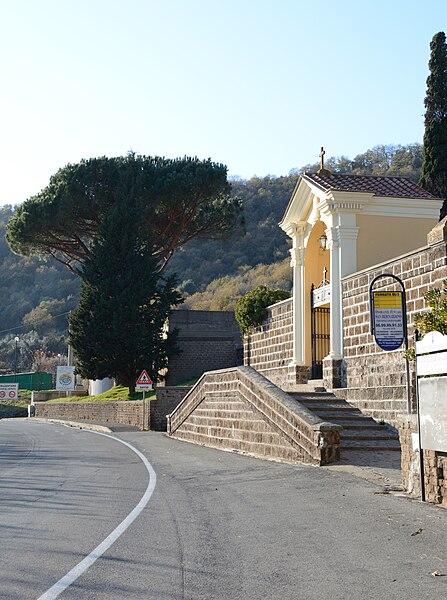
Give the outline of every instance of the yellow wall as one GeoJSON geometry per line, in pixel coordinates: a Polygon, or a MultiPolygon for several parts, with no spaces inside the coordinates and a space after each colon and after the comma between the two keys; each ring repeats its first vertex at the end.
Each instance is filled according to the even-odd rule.
{"type": "Polygon", "coordinates": [[[376,264],[380,263],[421,247],[427,245],[427,234],[437,223],[436,219],[407,218],[370,216],[357,214],[357,225],[359,229],[357,243],[357,269],[361,270],[376,264]]]}

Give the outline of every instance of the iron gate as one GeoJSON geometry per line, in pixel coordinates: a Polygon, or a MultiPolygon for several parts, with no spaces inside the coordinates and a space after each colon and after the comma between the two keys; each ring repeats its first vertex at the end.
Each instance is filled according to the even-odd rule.
{"type": "Polygon", "coordinates": [[[330,352],[330,307],[314,307],[314,286],[312,286],[311,293],[311,331],[312,353],[312,360],[311,379],[322,379],[322,366],[323,360],[330,352]]]}

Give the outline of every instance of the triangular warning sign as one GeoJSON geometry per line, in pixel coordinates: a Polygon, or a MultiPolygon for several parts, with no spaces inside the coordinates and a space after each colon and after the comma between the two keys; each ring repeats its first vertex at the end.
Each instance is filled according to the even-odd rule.
{"type": "Polygon", "coordinates": [[[146,384],[152,385],[152,381],[149,376],[146,370],[143,370],[138,379],[136,383],[137,385],[146,384]]]}

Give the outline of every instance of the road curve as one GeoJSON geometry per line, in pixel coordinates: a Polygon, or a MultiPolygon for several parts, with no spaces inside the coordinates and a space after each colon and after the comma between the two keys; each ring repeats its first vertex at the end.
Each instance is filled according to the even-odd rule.
{"type": "MultiPolygon", "coordinates": [[[[183,443],[155,433],[123,432],[118,437],[134,445],[147,457],[157,473],[157,485],[151,499],[138,518],[89,570],[59,596],[64,599],[151,600],[346,600],[421,600],[447,596],[447,577],[432,577],[434,570],[447,575],[447,511],[403,498],[382,494],[376,485],[351,475],[319,468],[272,463],[183,443]]],[[[148,475],[137,456],[117,441],[54,425],[0,422],[0,564],[2,576],[0,598],[37,599],[104,539],[139,501],[147,487],[148,475]]]]}

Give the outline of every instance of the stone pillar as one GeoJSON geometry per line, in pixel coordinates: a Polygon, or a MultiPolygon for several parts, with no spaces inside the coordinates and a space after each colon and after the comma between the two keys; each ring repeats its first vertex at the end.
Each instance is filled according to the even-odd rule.
{"type": "Polygon", "coordinates": [[[356,225],[356,218],[354,213],[339,213],[334,220],[333,226],[327,229],[328,243],[330,251],[330,262],[331,266],[330,279],[331,288],[330,339],[330,354],[323,361],[323,376],[324,384],[327,389],[339,388],[345,386],[345,377],[343,357],[343,325],[342,302],[342,291],[341,278],[356,271],[357,265],[357,255],[356,248],[358,232],[356,225]]]}
{"type": "Polygon", "coordinates": [[[288,371],[288,384],[293,388],[294,384],[306,382],[309,378],[310,371],[309,367],[305,366],[304,359],[305,344],[304,335],[304,315],[305,305],[304,294],[305,290],[304,281],[304,226],[295,225],[292,238],[293,240],[293,246],[290,251],[291,255],[291,264],[293,271],[293,354],[288,371]]]}
{"type": "Polygon", "coordinates": [[[328,239],[328,245],[330,252],[330,278],[331,294],[330,317],[330,352],[328,356],[323,359],[323,385],[328,390],[341,387],[343,382],[342,371],[343,364],[342,359],[343,345],[342,328],[341,275],[340,244],[339,246],[338,231],[334,228],[327,228],[326,232],[328,239]]]}
{"type": "Polygon", "coordinates": [[[341,280],[340,249],[338,237],[338,232],[333,228],[327,229],[328,244],[330,252],[330,284],[331,290],[330,325],[330,350],[329,357],[335,360],[341,360],[342,356],[342,338],[341,315],[341,280]]]}
{"type": "Polygon", "coordinates": [[[296,227],[293,237],[293,246],[290,251],[291,255],[291,265],[293,269],[293,357],[290,366],[294,367],[304,365],[304,250],[303,245],[304,229],[301,227],[296,227]]]}

